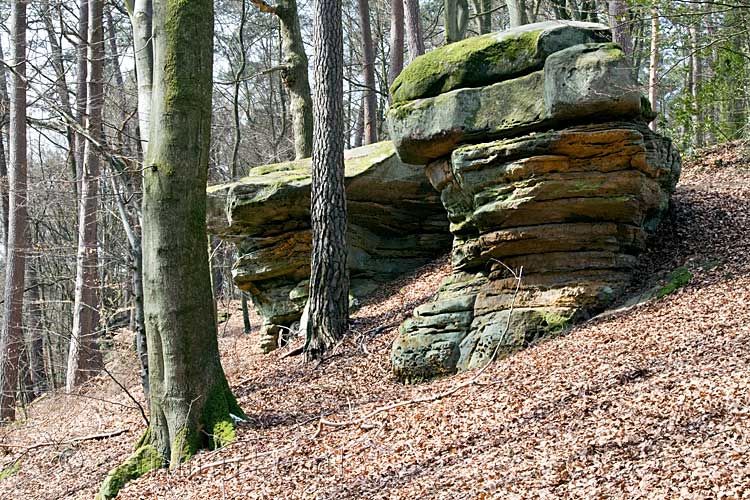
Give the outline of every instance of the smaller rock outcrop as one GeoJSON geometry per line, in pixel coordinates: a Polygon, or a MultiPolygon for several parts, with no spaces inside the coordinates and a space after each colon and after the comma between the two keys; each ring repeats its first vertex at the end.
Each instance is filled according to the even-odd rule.
{"type": "Polygon", "coordinates": [[[450,69],[460,77],[483,61],[490,68],[497,61],[514,60],[516,52],[526,54],[530,63],[513,71],[485,71],[481,81],[450,76],[448,85],[429,87],[440,91],[404,93],[406,82],[394,83],[393,94],[414,96],[412,100],[400,99],[388,112],[389,125],[400,157],[410,162],[426,164],[425,171],[433,186],[440,191],[454,237],[452,255],[453,275],[443,283],[434,300],[417,308],[412,317],[402,324],[392,349],[393,372],[404,381],[418,381],[484,365],[496,351],[502,356],[530,344],[611,305],[628,285],[639,253],[645,248],[648,232],[656,228],[667,208],[680,171],[680,160],[669,139],[652,132],[646,124],[654,117],[618,45],[600,41],[609,32],[605,26],[577,23],[542,23],[453,45],[503,41],[493,54],[470,52],[464,67],[453,54],[466,47],[447,46],[432,52],[429,60],[418,58],[404,73],[406,78],[432,70],[435,60],[450,59],[450,69]],[[540,41],[555,33],[566,33],[542,51],[540,41]],[[529,40],[537,40],[537,56],[529,57],[529,40]],[[522,269],[523,273],[521,289],[510,269],[522,269]]]}
{"type": "MultiPolygon", "coordinates": [[[[261,347],[268,352],[278,345],[280,332],[299,320],[307,298],[311,247],[310,210],[310,159],[298,161],[257,167],[250,170],[249,175],[235,182],[209,188],[209,231],[236,244],[237,257],[233,270],[234,280],[238,287],[248,293],[263,322],[261,329],[261,347]]],[[[347,234],[352,299],[362,297],[399,275],[417,268],[450,248],[451,237],[445,212],[435,191],[419,167],[400,162],[390,141],[346,151],[345,160],[349,230],[347,234]]]]}

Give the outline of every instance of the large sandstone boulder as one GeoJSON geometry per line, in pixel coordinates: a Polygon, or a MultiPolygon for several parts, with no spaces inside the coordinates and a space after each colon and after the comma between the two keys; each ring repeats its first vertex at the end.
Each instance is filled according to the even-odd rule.
{"type": "MultiPolygon", "coordinates": [[[[571,43],[546,54],[539,69],[535,61],[524,74],[499,71],[481,87],[460,83],[441,94],[396,102],[387,115],[399,156],[411,162],[427,164],[424,172],[441,195],[454,237],[452,255],[453,275],[443,283],[434,300],[417,308],[412,317],[402,324],[391,351],[394,374],[404,381],[418,381],[484,365],[496,352],[500,357],[555,333],[613,304],[629,283],[639,253],[645,248],[648,233],[656,228],[668,207],[680,170],[680,161],[669,140],[649,130],[646,124],[653,116],[618,46],[610,43],[571,43]]],[[[526,27],[526,33],[534,33],[537,26],[549,33],[552,22],[526,27]]],[[[433,52],[437,60],[450,46],[433,52]]],[[[495,39],[522,39],[498,34],[495,39]]],[[[515,45],[509,42],[504,48],[512,52],[515,45]]],[[[574,29],[567,22],[559,29],[574,29]]]]}
{"type": "MultiPolygon", "coordinates": [[[[250,170],[249,175],[235,182],[209,188],[209,231],[236,244],[237,258],[233,270],[234,281],[239,288],[247,292],[263,320],[261,344],[266,351],[277,346],[279,332],[300,319],[307,298],[311,245],[310,216],[310,159],[258,167],[250,170]]],[[[348,240],[349,264],[353,299],[367,295],[382,284],[425,263],[435,256],[449,249],[451,240],[444,208],[421,168],[401,162],[395,153],[392,143],[384,142],[345,152],[346,180],[349,225],[348,240]]]]}

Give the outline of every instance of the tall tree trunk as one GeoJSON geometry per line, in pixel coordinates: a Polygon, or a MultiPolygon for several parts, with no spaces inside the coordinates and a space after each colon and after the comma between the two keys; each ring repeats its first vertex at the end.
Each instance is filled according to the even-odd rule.
{"type": "MultiPolygon", "coordinates": [[[[690,62],[692,76],[690,90],[692,98],[693,108],[692,118],[693,148],[700,148],[704,146],[703,112],[699,102],[700,97],[701,77],[700,41],[699,36],[699,17],[697,14],[691,21],[689,29],[691,49],[690,62]]],[[[696,5],[693,10],[698,14],[700,7],[696,5]]]]}
{"type": "Polygon", "coordinates": [[[513,27],[521,26],[529,23],[526,5],[526,0],[506,0],[506,4],[508,9],[510,22],[510,26],[513,27]]]}
{"type": "Polygon", "coordinates": [[[425,49],[421,19],[419,0],[404,0],[404,8],[406,31],[407,44],[409,55],[409,62],[413,61],[418,56],[424,54],[425,49]]]}
{"type": "Polygon", "coordinates": [[[444,5],[445,9],[444,16],[445,42],[450,43],[456,42],[462,40],[465,36],[466,30],[468,25],[469,15],[468,0],[444,0],[444,5]]]}
{"type": "Polygon", "coordinates": [[[344,180],[343,131],[343,43],[341,0],[314,0],[314,73],[316,84],[313,102],[316,116],[312,168],[311,203],[312,243],[310,291],[308,302],[308,322],[303,327],[306,332],[305,352],[307,359],[320,359],[323,353],[346,333],[348,320],[348,276],[346,239],[347,215],[344,180]]]}
{"type": "Polygon", "coordinates": [[[188,2],[157,0],[154,4],[154,95],[152,111],[152,130],[144,178],[144,288],[149,354],[151,397],[151,442],[173,467],[201,448],[219,446],[234,438],[232,415],[243,416],[231,393],[219,360],[216,320],[213,303],[206,240],[206,191],[211,126],[213,39],[213,2],[209,0],[192,0],[188,2]]]}
{"type": "MultiPolygon", "coordinates": [[[[0,236],[2,236],[2,241],[0,244],[0,255],[5,262],[6,255],[6,251],[8,243],[8,236],[9,204],[7,159],[4,140],[8,139],[8,143],[10,148],[9,134],[8,136],[10,104],[7,87],[6,67],[0,64],[0,236]]],[[[0,59],[5,60],[1,39],[0,41],[0,59]]]]}
{"type": "Polygon", "coordinates": [[[388,79],[390,86],[403,69],[404,61],[404,7],[403,0],[391,0],[391,9],[390,50],[390,62],[388,79]]]}
{"type": "Polygon", "coordinates": [[[153,5],[152,0],[125,0],[129,15],[133,32],[133,39],[138,90],[138,112],[141,149],[144,158],[147,153],[150,130],[153,78],[153,50],[152,39],[153,5]]]}
{"type": "MultiPolygon", "coordinates": [[[[84,163],[81,172],[81,189],[79,209],[77,266],[73,318],[73,328],[70,341],[66,379],[66,390],[70,391],[101,368],[102,364],[102,357],[97,338],[99,317],[98,308],[98,234],[97,214],[99,202],[99,179],[101,167],[99,156],[92,142],[86,141],[84,163]]],[[[103,22],[103,0],[89,0],[88,70],[87,107],[87,135],[95,140],[100,140],[102,133],[103,79],[104,51],[103,22]]]]}
{"type": "MultiPolygon", "coordinates": [[[[650,57],[649,80],[649,99],[654,112],[658,112],[658,78],[659,52],[659,37],[660,31],[659,13],[656,7],[651,9],[651,38],[650,57]]],[[[648,126],[655,131],[657,127],[657,119],[654,119],[648,126]]]]}
{"type": "Polygon", "coordinates": [[[33,383],[33,390],[35,397],[39,396],[48,390],[48,380],[44,362],[44,353],[42,331],[42,312],[39,287],[41,286],[37,279],[36,271],[30,266],[27,271],[28,293],[27,301],[28,315],[28,325],[27,329],[28,335],[30,372],[33,383]]]}
{"type": "Polygon", "coordinates": [[[78,175],[76,163],[76,135],[72,126],[68,123],[68,119],[74,118],[73,112],[70,103],[66,72],[63,59],[62,47],[58,41],[51,15],[51,9],[48,0],[42,0],[40,4],[41,16],[47,33],[47,37],[51,50],[51,64],[55,74],[55,88],[62,111],[68,116],[65,117],[66,125],[66,139],[68,146],[68,150],[66,153],[66,163],[70,172],[72,181],[77,193],[78,183],[78,175]]]}
{"type": "Polygon", "coordinates": [[[240,57],[239,67],[235,73],[233,99],[234,138],[231,163],[231,179],[234,180],[238,176],[239,160],[239,151],[241,144],[242,135],[240,117],[240,109],[239,102],[241,82],[247,65],[247,58],[244,35],[247,13],[247,9],[246,0],[241,0],[241,14],[240,23],[238,31],[238,37],[240,57]]]}
{"type": "Polygon", "coordinates": [[[23,300],[25,281],[25,260],[28,243],[27,228],[27,163],[26,108],[26,14],[28,0],[13,0],[11,7],[11,34],[12,52],[11,63],[15,70],[12,77],[10,104],[9,175],[9,222],[5,277],[2,330],[0,330],[0,420],[15,420],[16,391],[18,379],[19,358],[23,343],[23,300]]]}
{"type": "MultiPolygon", "coordinates": [[[[78,44],[76,50],[77,63],[76,82],[76,121],[81,129],[86,129],[87,85],[87,75],[88,67],[87,54],[88,52],[87,45],[89,26],[89,0],[79,0],[78,44]]],[[[86,139],[83,134],[78,133],[76,137],[75,162],[76,164],[76,180],[73,184],[76,205],[79,201],[81,171],[84,161],[86,139]]]]}
{"type": "Polygon", "coordinates": [[[362,42],[362,62],[364,81],[364,144],[371,144],[377,142],[377,100],[375,90],[375,57],[373,40],[371,30],[369,0],[358,0],[359,17],[362,42]]]}
{"type": "Polygon", "coordinates": [[[613,41],[619,44],[628,58],[632,61],[633,55],[633,49],[632,28],[628,6],[626,0],[609,0],[609,4],[608,11],[610,23],[612,30],[613,41]]]}
{"type": "Polygon", "coordinates": [[[307,158],[312,155],[313,133],[313,124],[312,101],[308,73],[308,60],[304,47],[299,21],[298,9],[296,0],[279,0],[277,5],[273,6],[262,0],[250,0],[260,11],[274,14],[279,18],[280,22],[282,41],[282,49],[284,56],[282,75],[283,83],[289,91],[291,99],[290,107],[293,123],[295,154],[295,159],[307,158]]]}
{"type": "Polygon", "coordinates": [[[492,0],[472,0],[475,8],[478,31],[481,34],[491,33],[492,29],[492,0]]]}

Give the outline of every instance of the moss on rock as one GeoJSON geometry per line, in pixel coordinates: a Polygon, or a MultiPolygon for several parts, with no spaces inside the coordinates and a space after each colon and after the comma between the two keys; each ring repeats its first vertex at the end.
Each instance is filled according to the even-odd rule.
{"type": "Polygon", "coordinates": [[[685,267],[679,267],[670,274],[667,284],[662,287],[656,294],[656,298],[659,299],[671,294],[680,288],[688,284],[693,277],[693,274],[685,267]]]}

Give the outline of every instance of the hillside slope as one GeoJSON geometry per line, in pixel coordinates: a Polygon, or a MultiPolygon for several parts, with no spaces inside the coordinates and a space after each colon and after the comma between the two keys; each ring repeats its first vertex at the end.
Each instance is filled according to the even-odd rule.
{"type": "MultiPolygon", "coordinates": [[[[356,313],[351,336],[320,366],[303,364],[298,357],[282,359],[283,351],[262,356],[255,348],[256,336],[242,336],[237,313],[221,330],[221,349],[230,382],[251,419],[239,431],[239,442],[222,450],[204,453],[172,472],[157,471],[125,487],[118,498],[323,498],[744,498],[750,496],[750,175],[744,146],[736,144],[703,152],[699,161],[687,162],[674,201],[674,209],[641,262],[636,290],[662,287],[690,272],[693,279],[669,295],[596,319],[490,366],[477,380],[472,372],[420,386],[402,386],[393,381],[387,357],[397,324],[418,304],[429,298],[448,269],[445,258],[384,290],[356,313]],[[318,427],[319,416],[334,422],[353,421],[384,405],[435,395],[468,381],[475,381],[447,398],[394,408],[352,425],[318,427]]],[[[135,406],[110,379],[102,377],[79,395],[50,395],[30,407],[27,420],[0,430],[3,467],[18,463],[17,471],[0,481],[0,498],[92,498],[106,471],[124,458],[144,425],[135,406]],[[129,431],[111,438],[71,442],[74,438],[125,429],[129,431]]],[[[128,333],[122,334],[116,355],[107,368],[141,400],[128,333]]]]}

